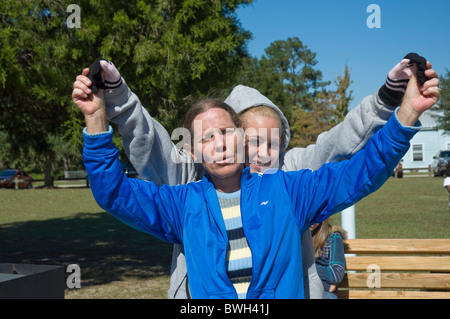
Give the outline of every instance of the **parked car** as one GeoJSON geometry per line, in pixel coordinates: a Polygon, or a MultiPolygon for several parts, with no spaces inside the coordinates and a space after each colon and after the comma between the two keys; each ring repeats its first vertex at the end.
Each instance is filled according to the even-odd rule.
{"type": "Polygon", "coordinates": [[[19,181],[18,187],[21,188],[32,188],[32,178],[26,173],[21,170],[17,169],[8,169],[0,172],[0,187],[13,188],[15,188],[15,179],[17,178],[19,181]]]}
{"type": "Polygon", "coordinates": [[[394,177],[397,176],[397,178],[402,178],[403,176],[403,167],[401,161],[400,161],[394,170],[393,175],[394,177]]]}
{"type": "Polygon", "coordinates": [[[138,178],[139,176],[137,172],[133,166],[130,163],[126,162],[121,162],[124,173],[130,178],[138,178]]]}
{"type": "Polygon", "coordinates": [[[432,168],[433,174],[435,176],[443,176],[445,173],[448,162],[449,164],[450,158],[450,150],[440,150],[433,158],[434,160],[432,168]]]}

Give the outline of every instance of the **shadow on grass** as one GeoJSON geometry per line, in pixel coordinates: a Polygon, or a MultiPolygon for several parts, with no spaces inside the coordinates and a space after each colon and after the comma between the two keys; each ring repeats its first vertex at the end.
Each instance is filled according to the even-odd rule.
{"type": "Polygon", "coordinates": [[[79,213],[71,217],[34,221],[19,222],[0,225],[0,263],[17,263],[59,265],[66,267],[71,264],[79,264],[81,271],[82,286],[99,285],[122,279],[125,275],[137,278],[150,278],[158,276],[169,275],[172,250],[172,245],[164,242],[150,235],[139,232],[123,224],[105,212],[99,213],[79,213]]]}

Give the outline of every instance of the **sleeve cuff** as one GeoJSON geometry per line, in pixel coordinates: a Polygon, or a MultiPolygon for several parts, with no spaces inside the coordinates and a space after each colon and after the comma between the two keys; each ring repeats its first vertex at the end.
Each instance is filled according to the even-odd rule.
{"type": "Polygon", "coordinates": [[[394,117],[397,123],[403,128],[409,129],[414,131],[417,132],[422,128],[422,124],[421,123],[419,119],[414,126],[405,126],[402,124],[400,122],[397,115],[398,111],[400,107],[397,107],[394,112],[394,117]]]}
{"type": "Polygon", "coordinates": [[[86,126],[83,130],[83,135],[86,137],[93,137],[105,135],[111,134],[113,130],[111,126],[109,124],[108,126],[108,131],[95,133],[89,133],[87,132],[87,128],[86,126]]]}
{"type": "Polygon", "coordinates": [[[128,91],[128,87],[123,77],[121,79],[121,84],[117,87],[113,88],[105,89],[105,103],[107,107],[113,107],[119,105],[121,105],[127,101],[129,97],[128,91]]]}
{"type": "Polygon", "coordinates": [[[397,113],[399,108],[397,108],[394,113],[385,125],[383,129],[383,134],[389,141],[395,145],[402,146],[409,146],[410,141],[414,136],[422,127],[419,120],[414,126],[403,126],[398,119],[397,113]]]}
{"type": "Polygon", "coordinates": [[[104,155],[111,150],[116,150],[115,146],[114,146],[112,138],[113,134],[113,130],[110,125],[108,132],[102,132],[94,134],[90,134],[86,132],[86,129],[83,130],[84,144],[84,149],[83,154],[90,154],[94,156],[98,156],[99,152],[104,155]]]}

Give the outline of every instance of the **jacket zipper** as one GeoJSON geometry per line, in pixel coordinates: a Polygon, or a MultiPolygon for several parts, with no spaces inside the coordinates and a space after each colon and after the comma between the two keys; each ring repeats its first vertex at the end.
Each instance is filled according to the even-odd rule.
{"type": "Polygon", "coordinates": [[[243,210],[241,208],[243,207],[242,204],[245,191],[243,190],[242,183],[242,178],[241,180],[241,195],[240,200],[241,218],[244,234],[246,239],[248,243],[251,254],[252,262],[252,274],[251,278],[250,283],[247,290],[246,297],[248,300],[248,295],[251,290],[254,286],[255,278],[253,270],[255,262],[254,255],[250,241],[246,231],[246,222],[244,216],[243,210]]]}
{"type": "MultiPolygon", "coordinates": [[[[232,291],[234,291],[236,299],[238,298],[237,292],[235,288],[228,275],[226,268],[227,257],[229,242],[225,227],[223,218],[222,211],[218,202],[217,203],[217,210],[213,209],[212,204],[209,199],[206,201],[215,221],[219,228],[219,230],[223,235],[225,247],[223,259],[224,263],[225,271],[226,283],[228,287],[232,291]],[[215,215],[218,211],[220,214],[220,216],[215,215]],[[223,230],[222,228],[223,225],[223,230]]],[[[211,191],[211,187],[208,191],[208,193],[213,191],[214,195],[215,196],[210,196],[208,195],[209,198],[217,198],[217,196],[215,188],[213,187],[211,191]]],[[[217,275],[221,273],[217,270],[216,269],[217,275]]],[[[242,210],[241,213],[242,215],[242,210]]]]}

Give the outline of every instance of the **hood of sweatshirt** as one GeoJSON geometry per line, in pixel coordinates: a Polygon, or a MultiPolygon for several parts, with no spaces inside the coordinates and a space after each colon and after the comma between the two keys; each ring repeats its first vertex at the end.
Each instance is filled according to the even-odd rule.
{"type": "Polygon", "coordinates": [[[237,85],[232,91],[229,96],[225,99],[225,103],[229,105],[239,114],[248,109],[252,107],[259,106],[267,106],[273,109],[278,112],[284,125],[285,129],[282,133],[284,142],[280,147],[280,153],[284,151],[287,147],[289,143],[290,139],[290,127],[288,122],[282,111],[271,101],[257,90],[253,88],[241,85],[237,85]]]}

